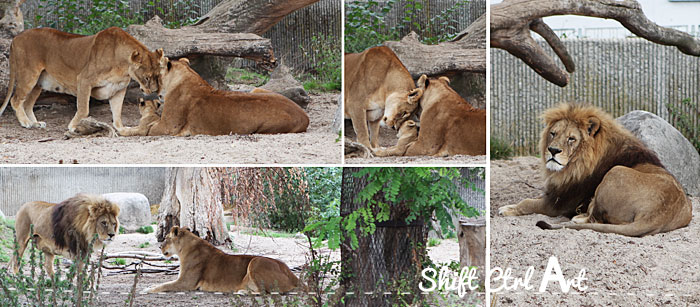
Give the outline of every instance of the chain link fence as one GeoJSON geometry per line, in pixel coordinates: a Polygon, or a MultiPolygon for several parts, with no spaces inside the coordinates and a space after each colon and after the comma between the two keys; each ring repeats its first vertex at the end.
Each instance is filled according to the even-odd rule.
{"type": "MultiPolygon", "coordinates": [[[[700,95],[700,59],[684,54],[673,47],[658,45],[642,39],[624,39],[602,40],[578,39],[562,41],[576,62],[576,70],[571,76],[570,84],[562,88],[548,82],[517,58],[500,49],[491,49],[491,136],[512,144],[516,155],[527,155],[536,154],[540,130],[545,128],[538,117],[544,110],[561,102],[591,103],[602,108],[616,117],[623,115],[633,110],[645,110],[656,114],[678,128],[677,119],[669,110],[669,104],[691,118],[696,127],[700,124],[700,116],[697,112],[700,95]],[[684,99],[689,99],[691,104],[682,104],[684,99]]],[[[558,61],[551,48],[540,42],[549,55],[558,61]]],[[[690,138],[700,138],[696,131],[690,138]]]]}

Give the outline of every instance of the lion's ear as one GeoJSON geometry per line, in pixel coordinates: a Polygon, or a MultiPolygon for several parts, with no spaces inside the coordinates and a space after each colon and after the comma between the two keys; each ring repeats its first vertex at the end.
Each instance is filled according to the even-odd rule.
{"type": "Polygon", "coordinates": [[[188,65],[189,67],[190,63],[189,59],[185,58],[180,58],[179,61],[188,65]]]}
{"type": "Polygon", "coordinates": [[[424,89],[428,86],[429,82],[427,75],[424,74],[420,76],[420,77],[416,83],[417,87],[420,88],[424,89]]]}
{"type": "Polygon", "coordinates": [[[439,80],[443,80],[444,81],[448,84],[450,83],[450,79],[449,78],[445,76],[441,76],[440,78],[439,76],[439,80]]]}
{"type": "Polygon", "coordinates": [[[416,125],[416,123],[414,121],[410,120],[407,121],[407,126],[410,127],[415,127],[416,125]]]}
{"type": "Polygon", "coordinates": [[[417,89],[413,89],[408,95],[408,103],[410,104],[414,104],[418,102],[422,96],[423,94],[423,89],[419,88],[415,88],[417,89]]]}
{"type": "Polygon", "coordinates": [[[130,56],[130,61],[133,63],[140,63],[140,55],[138,51],[133,51],[131,57],[130,56]]]}
{"type": "Polygon", "coordinates": [[[599,130],[600,128],[600,119],[599,119],[596,117],[590,117],[589,120],[588,133],[590,136],[594,136],[599,130]]]}
{"type": "Polygon", "coordinates": [[[178,236],[179,231],[179,227],[178,226],[174,226],[171,228],[171,232],[174,236],[178,236]]]}

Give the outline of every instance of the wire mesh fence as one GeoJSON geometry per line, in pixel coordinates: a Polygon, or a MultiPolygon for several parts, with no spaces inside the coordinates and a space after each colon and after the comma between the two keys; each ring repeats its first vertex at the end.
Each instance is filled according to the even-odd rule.
{"type": "MultiPolygon", "coordinates": [[[[564,89],[548,82],[521,61],[501,49],[491,49],[491,136],[512,144],[516,154],[523,155],[535,154],[540,131],[544,127],[539,118],[542,111],[560,102],[572,102],[589,103],[600,107],[617,117],[634,110],[645,110],[656,114],[678,128],[678,118],[668,109],[671,105],[690,118],[696,128],[700,122],[700,116],[697,112],[700,99],[700,61],[695,57],[683,54],[674,47],[664,46],[638,39],[590,40],[588,39],[562,41],[576,62],[576,71],[571,74],[569,83],[564,89]]],[[[549,55],[556,58],[551,49],[540,42],[549,55]]],[[[700,138],[697,131],[686,138],[700,138]]]]}

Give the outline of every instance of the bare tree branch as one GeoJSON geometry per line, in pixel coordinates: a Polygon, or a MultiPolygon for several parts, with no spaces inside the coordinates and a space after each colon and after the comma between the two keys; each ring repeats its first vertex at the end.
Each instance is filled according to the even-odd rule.
{"type": "Polygon", "coordinates": [[[564,64],[568,72],[574,72],[574,65],[572,59],[559,39],[549,27],[542,22],[542,17],[562,15],[576,15],[612,19],[616,20],[633,33],[654,43],[677,47],[680,51],[689,55],[700,56],[700,40],[694,38],[689,34],[669,28],[659,26],[645,16],[638,2],[633,0],[507,0],[491,6],[491,35],[490,39],[492,47],[503,49],[522,60],[545,79],[560,86],[568,85],[569,75],[557,65],[534,40],[531,35],[530,30],[540,34],[553,49],[564,64]]]}
{"type": "Polygon", "coordinates": [[[206,32],[249,33],[261,35],[287,15],[299,9],[317,2],[320,0],[228,0],[220,3],[200,19],[201,20],[194,25],[206,32]]]}

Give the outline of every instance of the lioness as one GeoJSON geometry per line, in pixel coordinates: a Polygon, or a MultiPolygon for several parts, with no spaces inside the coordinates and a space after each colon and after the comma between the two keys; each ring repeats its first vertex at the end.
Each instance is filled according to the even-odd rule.
{"type": "Polygon", "coordinates": [[[143,136],[147,135],[150,129],[156,122],[160,120],[160,117],[157,113],[161,103],[157,100],[144,100],[143,98],[139,98],[139,110],[141,117],[138,126],[135,127],[123,128],[119,131],[122,136],[143,136]]]}
{"type": "Polygon", "coordinates": [[[228,292],[249,291],[261,293],[270,292],[287,292],[300,286],[300,281],[283,262],[262,256],[242,255],[231,255],[223,252],[185,228],[174,226],[167,235],[161,249],[162,253],[167,257],[178,255],[180,262],[180,271],[177,280],[165,283],[144,290],[149,293],[172,291],[188,291],[195,290],[215,292],[228,292]]]}
{"type": "Polygon", "coordinates": [[[374,155],[379,157],[390,156],[403,156],[407,149],[413,142],[417,140],[419,132],[417,124],[412,120],[407,120],[402,123],[398,133],[397,132],[398,141],[396,145],[385,149],[381,148],[375,151],[374,150],[374,155]]]}
{"type": "Polygon", "coordinates": [[[350,118],[359,143],[371,149],[376,148],[378,144],[380,121],[384,121],[387,126],[397,129],[403,121],[407,120],[416,108],[423,93],[422,89],[416,89],[411,75],[391,49],[383,46],[368,49],[361,53],[354,53],[345,54],[345,60],[344,113],[346,118],[350,118]]]}
{"type": "Polygon", "coordinates": [[[121,113],[123,101],[130,79],[137,80],[142,91],[148,94],[159,91],[161,69],[165,67],[166,61],[162,49],[151,52],[142,44],[120,28],[112,27],[90,36],[66,33],[50,28],[38,28],[24,31],[13,39],[10,49],[10,78],[7,95],[0,110],[1,115],[12,97],[12,106],[21,125],[26,128],[44,128],[46,123],[37,121],[33,111],[33,106],[42,90],[73,95],[77,97],[77,111],[68,126],[72,133],[81,120],[89,115],[89,100],[91,96],[97,99],[109,101],[115,128],[122,128],[121,113]]]}
{"type": "Polygon", "coordinates": [[[591,229],[595,231],[641,237],[674,230],[688,225],[692,217],[691,203],[678,181],[665,169],[656,155],[608,114],[596,107],[571,104],[563,104],[546,111],[543,116],[546,126],[541,135],[540,148],[546,179],[544,196],[539,199],[526,199],[515,205],[509,205],[498,208],[501,215],[521,215],[537,213],[553,216],[563,215],[573,217],[572,222],[581,224],[552,225],[541,221],[536,224],[543,229],[571,228],[576,229],[591,229]]]}
{"type": "Polygon", "coordinates": [[[426,75],[422,75],[417,82],[418,88],[423,90],[423,95],[420,101],[421,108],[420,123],[421,129],[417,140],[405,150],[405,156],[425,155],[444,156],[461,154],[474,155],[484,155],[486,151],[486,111],[474,108],[449,86],[449,81],[448,77],[432,78],[428,79],[426,75]]]}
{"type": "MultiPolygon", "coordinates": [[[[200,134],[215,135],[266,133],[296,133],[306,131],[309,123],[309,119],[305,112],[296,104],[284,96],[274,93],[249,93],[225,91],[214,89],[193,70],[189,66],[189,61],[185,58],[175,61],[168,61],[167,67],[162,76],[162,85],[160,94],[164,97],[163,111],[160,119],[148,130],[148,135],[166,135],[187,136],[200,134]]],[[[123,130],[118,130],[121,135],[123,130]]]]}
{"type": "Polygon", "coordinates": [[[118,216],[120,210],[118,206],[98,195],[77,194],[76,196],[69,198],[58,204],[36,201],[23,204],[17,214],[15,223],[16,233],[16,238],[19,248],[9,263],[16,274],[19,269],[19,262],[32,236],[38,236],[38,248],[44,252],[45,258],[45,270],[51,277],[54,273],[53,264],[54,255],[59,255],[73,259],[85,257],[88,250],[88,246],[94,235],[98,235],[93,246],[95,250],[100,249],[103,244],[110,242],[118,232],[119,226],[118,216]],[[33,233],[30,231],[33,224],[33,233]]]}

